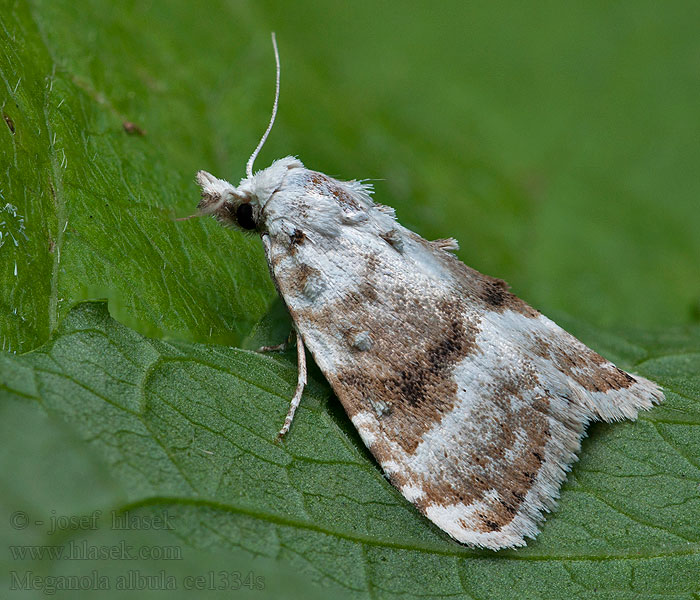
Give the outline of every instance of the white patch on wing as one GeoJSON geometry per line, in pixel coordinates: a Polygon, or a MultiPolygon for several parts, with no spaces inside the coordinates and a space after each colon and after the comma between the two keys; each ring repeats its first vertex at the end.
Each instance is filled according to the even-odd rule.
{"type": "Polygon", "coordinates": [[[376,419],[369,413],[358,413],[351,418],[353,424],[359,432],[364,442],[368,447],[372,445],[377,438],[377,432],[378,428],[376,419]]]}
{"type": "Polygon", "coordinates": [[[311,275],[313,276],[309,276],[304,286],[303,293],[310,301],[313,301],[320,296],[327,287],[325,282],[319,276],[315,276],[311,275]]]}
{"type": "Polygon", "coordinates": [[[462,503],[446,505],[430,505],[426,511],[426,516],[437,525],[455,539],[463,543],[478,547],[489,548],[495,550],[506,547],[516,547],[525,545],[524,535],[530,537],[536,535],[537,528],[526,522],[518,522],[518,517],[499,531],[493,532],[481,532],[476,528],[479,521],[477,516],[480,512],[487,511],[488,507],[483,503],[477,503],[466,506],[462,503]]]}
{"type": "Polygon", "coordinates": [[[415,485],[409,484],[401,486],[400,491],[409,501],[414,502],[424,497],[425,493],[421,487],[415,485]]]}
{"type": "Polygon", "coordinates": [[[387,475],[403,472],[404,468],[402,465],[395,461],[390,460],[386,460],[381,463],[381,465],[384,471],[387,475]]]}

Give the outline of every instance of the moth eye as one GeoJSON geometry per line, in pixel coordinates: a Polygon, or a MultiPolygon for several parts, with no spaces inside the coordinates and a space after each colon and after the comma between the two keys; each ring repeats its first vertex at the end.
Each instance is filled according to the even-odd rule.
{"type": "Polygon", "coordinates": [[[251,230],[256,228],[255,222],[253,218],[253,213],[251,205],[248,203],[242,203],[237,207],[236,212],[236,220],[239,226],[247,230],[251,230]]]}

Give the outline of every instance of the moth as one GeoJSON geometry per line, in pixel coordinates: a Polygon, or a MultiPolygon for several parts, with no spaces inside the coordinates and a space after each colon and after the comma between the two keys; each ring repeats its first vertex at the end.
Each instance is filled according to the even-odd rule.
{"type": "Polygon", "coordinates": [[[275,100],[269,125],[246,167],[246,175],[237,187],[202,170],[196,176],[202,191],[199,215],[213,215],[220,223],[260,234],[271,277],[293,320],[298,359],[298,384],[280,435],[287,434],[306,382],[305,347],[311,353],[362,438],[392,484],[430,520],[460,543],[494,550],[525,545],[525,537],[535,537],[544,514],[554,507],[559,489],[577,455],[587,423],[637,418],[637,412],[664,400],[657,384],[618,368],[510,292],[505,281],[484,275],[465,265],[452,253],[459,248],[455,239],[426,240],[397,222],[393,208],[372,202],[370,185],[357,181],[341,181],[305,167],[299,159],[289,156],[254,174],[253,163],[274,124],[279,96],[280,67],[278,49],[273,35],[277,71],[275,100]]]}

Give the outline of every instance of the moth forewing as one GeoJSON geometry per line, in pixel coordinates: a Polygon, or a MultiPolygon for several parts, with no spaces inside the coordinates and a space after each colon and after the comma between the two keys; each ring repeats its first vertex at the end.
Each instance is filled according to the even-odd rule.
{"type": "Polygon", "coordinates": [[[279,58],[273,36],[277,66],[277,85],[272,121],[247,165],[247,175],[237,187],[201,171],[198,178],[203,190],[203,212],[260,233],[272,278],[292,317],[297,334],[299,379],[281,435],[288,431],[306,380],[304,345],[308,348],[363,439],[392,483],[419,510],[454,539],[473,546],[496,549],[525,545],[525,537],[536,535],[543,513],[554,506],[560,487],[579,449],[585,427],[590,421],[630,419],[664,398],[657,384],[620,370],[510,292],[506,283],[470,269],[449,252],[459,247],[452,238],[430,242],[397,223],[393,209],[371,202],[369,186],[357,181],[343,182],[308,169],[296,158],[287,157],[254,174],[253,161],[273,125],[279,91],[279,58]]]}
{"type": "Polygon", "coordinates": [[[349,201],[342,183],[301,168],[288,172],[289,184],[267,205],[279,226],[270,230],[268,258],[273,276],[302,338],[367,445],[393,484],[423,513],[454,538],[468,544],[495,549],[525,544],[524,536],[535,536],[543,511],[551,509],[567,470],[575,459],[588,421],[634,418],[639,408],[648,408],[663,397],[655,384],[621,371],[508,291],[505,283],[472,270],[444,249],[444,242],[431,243],[398,224],[391,213],[360,198],[349,201]]]}

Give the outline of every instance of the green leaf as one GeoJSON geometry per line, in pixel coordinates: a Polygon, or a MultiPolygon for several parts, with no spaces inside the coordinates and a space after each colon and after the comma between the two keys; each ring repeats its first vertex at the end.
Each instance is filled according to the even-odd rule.
{"type": "Polygon", "coordinates": [[[2,485],[0,534],[4,544],[0,582],[4,598],[52,597],[61,598],[94,598],[96,590],[101,599],[130,597],[147,598],[191,598],[193,593],[211,598],[285,598],[290,587],[306,590],[304,597],[320,600],[326,596],[308,586],[300,576],[285,565],[258,557],[254,559],[241,548],[194,549],[188,542],[187,524],[181,524],[177,513],[156,505],[134,507],[124,504],[125,490],[113,476],[110,466],[101,460],[101,452],[87,452],[82,434],[63,421],[47,416],[39,404],[6,400],[0,404],[0,435],[6,447],[0,454],[0,481],[2,485]],[[89,480],[89,494],[84,487],[89,480]]]}
{"type": "Polygon", "coordinates": [[[147,339],[112,320],[104,303],[84,303],[70,312],[49,344],[22,356],[0,355],[0,391],[9,398],[33,400],[74,427],[85,441],[88,454],[100,458],[124,495],[119,509],[158,508],[172,514],[178,523],[175,534],[184,544],[197,548],[243,549],[301,573],[311,591],[318,584],[359,597],[582,597],[596,590],[610,598],[647,597],[672,591],[677,598],[690,598],[698,589],[697,570],[700,566],[700,496],[700,435],[700,330],[669,334],[657,340],[647,337],[607,338],[622,364],[662,383],[668,400],[633,423],[592,426],[578,462],[564,487],[558,511],[548,518],[538,539],[517,551],[475,551],[458,545],[426,520],[385,480],[322,378],[312,378],[289,436],[280,444],[275,439],[297,379],[293,354],[275,358],[233,348],[147,339]]]}
{"type": "MultiPolygon", "coordinates": [[[[217,87],[210,80],[205,87],[163,76],[187,56],[190,76],[213,74],[206,53],[194,59],[179,39],[146,35],[147,25],[137,14],[125,14],[121,5],[15,2],[0,14],[3,36],[0,72],[3,82],[3,113],[12,123],[12,131],[3,124],[0,164],[6,165],[0,200],[0,233],[0,287],[11,292],[0,300],[1,348],[20,352],[43,342],[74,303],[85,298],[108,297],[114,314],[141,331],[237,344],[266,312],[275,295],[257,239],[240,237],[233,244],[230,233],[205,220],[179,225],[172,218],[193,211],[198,194],[193,181],[198,164],[221,172],[213,140],[202,129],[217,87]],[[128,134],[123,125],[134,122],[145,134],[128,134]],[[65,41],[78,39],[73,29],[84,31],[83,47],[65,41]],[[99,38],[100,60],[95,60],[92,44],[99,38]],[[180,99],[173,104],[172,87],[181,91],[180,99]],[[133,58],[125,70],[124,53],[133,58]],[[83,18],[89,25],[78,26],[83,18]]],[[[191,42],[221,35],[214,23],[182,24],[182,28],[193,35],[191,42]]]]}
{"type": "Polygon", "coordinates": [[[76,513],[106,507],[176,511],[179,525],[174,534],[186,546],[230,552],[230,564],[245,564],[243,556],[265,556],[276,569],[298,571],[305,582],[299,596],[307,598],[315,582],[357,597],[426,596],[506,597],[647,596],[698,597],[698,398],[700,294],[700,197],[698,125],[698,4],[685,2],[592,4],[442,2],[423,7],[360,0],[347,4],[210,1],[204,9],[185,0],[124,3],[101,0],[5,0],[0,9],[0,350],[0,400],[9,413],[1,447],[7,470],[22,455],[22,477],[3,478],[3,490],[46,511],[58,507],[34,485],[48,463],[80,489],[79,469],[91,490],[66,496],[65,511],[76,513]],[[635,424],[595,425],[563,492],[559,511],[548,519],[538,540],[518,552],[482,553],[461,549],[419,516],[383,478],[317,371],[286,444],[273,444],[296,379],[293,357],[264,358],[214,344],[244,347],[280,342],[290,327],[268,275],[259,241],[203,220],[173,221],[192,212],[198,197],[193,175],[201,167],[236,182],[268,119],[275,79],[269,31],[276,30],[282,56],[282,92],[279,119],[256,166],[293,153],[308,166],[342,178],[376,178],[377,200],[396,207],[401,222],[427,237],[458,237],[461,258],[476,269],[509,280],[519,294],[610,358],[664,384],[669,399],[635,424]],[[25,408],[40,404],[53,418],[49,427],[8,407],[18,399],[25,408]],[[48,460],[61,444],[71,449],[75,467],[48,460]],[[49,442],[20,446],[36,432],[49,442]],[[106,297],[110,314],[103,305],[80,302],[106,297]]]}

